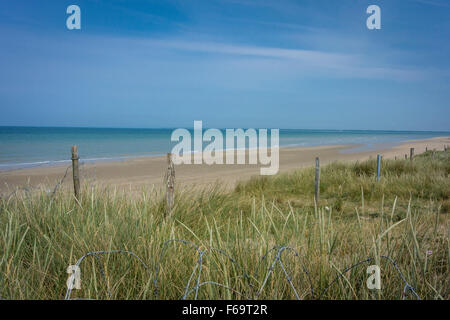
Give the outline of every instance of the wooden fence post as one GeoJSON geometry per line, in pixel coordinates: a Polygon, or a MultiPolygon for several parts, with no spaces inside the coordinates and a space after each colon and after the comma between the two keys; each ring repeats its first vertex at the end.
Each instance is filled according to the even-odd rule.
{"type": "Polygon", "coordinates": [[[175,176],[175,172],[174,165],[172,159],[172,154],[168,152],[167,156],[168,164],[168,169],[166,174],[167,186],[167,204],[168,214],[170,215],[172,211],[174,203],[174,192],[175,176]]]}
{"type": "Polygon", "coordinates": [[[319,202],[320,190],[320,162],[319,157],[316,157],[315,160],[315,202],[318,207],[319,202]]]}
{"type": "Polygon", "coordinates": [[[78,147],[76,146],[72,146],[72,165],[73,177],[74,191],[76,199],[79,199],[80,191],[79,169],[78,162],[79,158],[78,153],[78,147]]]}
{"type": "Polygon", "coordinates": [[[414,156],[414,148],[410,148],[410,160],[412,163],[414,156]]]}
{"type": "Polygon", "coordinates": [[[405,161],[407,158],[407,154],[405,154],[405,161]]]}
{"type": "Polygon", "coordinates": [[[378,154],[377,157],[377,176],[376,180],[378,181],[380,180],[381,166],[381,155],[378,154]]]}

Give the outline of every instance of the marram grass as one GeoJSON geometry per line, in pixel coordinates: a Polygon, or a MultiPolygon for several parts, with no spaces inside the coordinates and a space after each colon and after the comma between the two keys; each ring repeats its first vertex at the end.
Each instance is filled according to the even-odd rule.
{"type": "MultiPolygon", "coordinates": [[[[136,195],[85,184],[80,201],[75,200],[70,190],[60,190],[53,195],[45,192],[17,193],[0,198],[0,299],[64,299],[66,292],[67,268],[88,252],[107,250],[127,250],[137,255],[148,268],[131,255],[114,253],[87,257],[81,263],[81,289],[71,291],[71,298],[110,299],[195,299],[267,299],[306,299],[402,299],[405,284],[394,266],[382,256],[394,260],[405,279],[422,299],[449,299],[449,260],[450,158],[448,153],[440,152],[434,156],[429,152],[415,158],[412,164],[407,160],[388,160],[382,162],[382,178],[378,183],[375,179],[376,164],[374,160],[354,163],[334,163],[322,168],[319,206],[314,205],[314,169],[310,168],[270,177],[259,177],[241,183],[231,192],[215,187],[201,191],[177,190],[174,210],[170,216],[166,216],[164,192],[149,188],[136,195]],[[369,290],[366,285],[367,278],[366,267],[377,263],[381,268],[381,290],[369,290]],[[290,247],[281,254],[282,265],[274,263],[278,250],[269,250],[278,245],[290,247]],[[345,268],[370,258],[374,260],[355,267],[333,282],[345,268]],[[171,238],[190,242],[170,242],[163,246],[171,238]],[[202,260],[200,279],[199,272],[200,251],[202,260]],[[195,291],[197,281],[203,285],[195,291]]],[[[404,298],[415,299],[414,295],[409,294],[404,298]]]]}

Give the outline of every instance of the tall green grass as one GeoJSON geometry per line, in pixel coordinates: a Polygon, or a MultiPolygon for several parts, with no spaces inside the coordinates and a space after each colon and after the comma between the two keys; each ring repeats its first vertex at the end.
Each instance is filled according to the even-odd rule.
{"type": "MultiPolygon", "coordinates": [[[[145,268],[137,259],[125,254],[107,254],[97,258],[88,256],[81,264],[81,290],[73,290],[71,298],[114,299],[180,299],[185,293],[187,284],[199,259],[198,251],[189,245],[178,242],[168,243],[164,252],[162,244],[169,239],[182,239],[196,244],[204,252],[200,282],[213,281],[239,292],[242,296],[229,289],[208,282],[198,289],[198,299],[296,299],[295,295],[280,265],[276,263],[263,289],[258,295],[277,253],[274,249],[263,259],[264,254],[276,245],[288,246],[298,251],[298,258],[290,250],[283,252],[282,261],[301,299],[315,299],[329,286],[322,299],[402,299],[404,284],[394,266],[381,256],[387,256],[394,260],[408,282],[423,299],[449,299],[449,231],[450,159],[448,153],[440,152],[433,157],[430,152],[416,157],[413,163],[408,160],[387,160],[382,162],[382,178],[378,183],[375,179],[376,162],[371,160],[353,163],[334,163],[322,168],[319,206],[314,205],[314,169],[309,168],[271,177],[258,177],[238,184],[233,192],[225,191],[218,186],[194,192],[187,189],[177,190],[175,207],[171,216],[166,215],[164,192],[156,189],[145,189],[134,195],[94,185],[84,185],[81,199],[77,202],[69,190],[60,190],[53,196],[45,192],[17,193],[0,199],[0,299],[63,299],[66,292],[67,268],[88,252],[100,250],[128,250],[139,256],[150,268],[145,268]],[[381,266],[382,289],[373,291],[366,288],[366,266],[377,263],[381,266]],[[370,257],[375,260],[352,269],[332,284],[333,280],[347,267],[370,257]],[[158,295],[155,294],[154,279],[158,285],[158,295]]],[[[198,275],[197,268],[189,287],[194,288],[198,275]]],[[[195,290],[187,298],[195,298],[195,290]]]]}

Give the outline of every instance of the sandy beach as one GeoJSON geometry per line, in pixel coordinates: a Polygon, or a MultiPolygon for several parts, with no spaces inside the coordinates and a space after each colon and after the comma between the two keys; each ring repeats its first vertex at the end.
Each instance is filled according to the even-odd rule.
{"type": "MultiPolygon", "coordinates": [[[[408,141],[396,146],[378,146],[377,150],[365,151],[358,151],[360,146],[354,145],[343,145],[304,147],[290,147],[280,148],[280,165],[279,172],[284,172],[294,169],[313,165],[315,157],[320,157],[321,164],[326,164],[335,161],[349,161],[364,160],[379,154],[388,159],[401,159],[408,155],[410,148],[414,148],[416,155],[425,152],[426,148],[430,149],[443,150],[445,145],[450,145],[450,137],[438,137],[433,139],[408,141]]],[[[82,163],[80,169],[80,175],[83,183],[114,186],[120,189],[134,191],[146,186],[151,187],[161,187],[167,167],[166,157],[144,157],[112,162],[82,163]]],[[[204,164],[198,165],[184,165],[175,165],[177,186],[191,188],[201,187],[218,182],[225,188],[231,188],[239,181],[247,179],[260,173],[261,165],[208,165],[204,164]]],[[[0,172],[0,194],[6,194],[22,187],[37,188],[52,191],[56,184],[63,179],[62,188],[72,187],[71,166],[49,167],[4,171],[0,172]]]]}

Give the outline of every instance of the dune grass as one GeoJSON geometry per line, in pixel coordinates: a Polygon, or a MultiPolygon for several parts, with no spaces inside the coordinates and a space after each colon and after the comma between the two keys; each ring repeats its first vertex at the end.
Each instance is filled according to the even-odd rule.
{"type": "MultiPolygon", "coordinates": [[[[413,164],[408,160],[387,160],[382,162],[382,179],[375,181],[376,160],[352,163],[333,163],[322,168],[319,205],[314,204],[314,168],[309,168],[269,177],[258,177],[238,184],[233,192],[225,191],[218,186],[201,191],[177,190],[173,212],[167,217],[164,192],[149,188],[134,196],[108,188],[84,184],[81,200],[77,201],[69,190],[60,190],[53,195],[45,192],[17,193],[0,199],[0,299],[64,299],[66,292],[67,268],[88,252],[106,250],[127,250],[137,255],[142,261],[125,253],[109,253],[86,257],[81,263],[81,289],[71,291],[71,298],[109,299],[242,299],[402,299],[405,285],[395,267],[385,256],[395,261],[404,278],[422,299],[449,299],[449,262],[450,155],[446,152],[427,153],[415,157],[413,164]],[[374,263],[381,267],[381,290],[368,290],[366,267],[374,263]],[[337,278],[345,268],[369,258],[374,259],[359,265],[337,278]],[[164,243],[171,239],[190,241],[185,243],[176,241],[164,243]],[[282,252],[274,246],[290,247],[282,252]],[[275,259],[280,252],[281,264],[275,259]]],[[[409,294],[404,298],[415,299],[414,295],[409,294]]]]}

